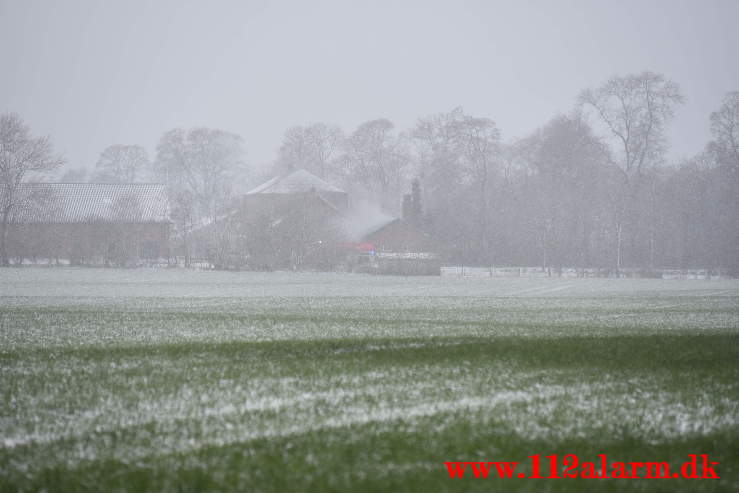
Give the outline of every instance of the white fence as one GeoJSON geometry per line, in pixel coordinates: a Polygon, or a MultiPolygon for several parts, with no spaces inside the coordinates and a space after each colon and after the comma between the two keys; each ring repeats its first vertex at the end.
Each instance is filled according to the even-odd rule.
{"type": "Polygon", "coordinates": [[[613,269],[585,268],[577,268],[547,269],[539,267],[478,267],[456,266],[441,266],[441,276],[452,277],[477,278],[509,278],[513,277],[532,278],[545,278],[549,277],[568,278],[590,278],[607,277],[640,278],[683,279],[720,279],[730,277],[727,272],[720,270],[694,269],[657,269],[651,270],[630,268],[626,269],[621,269],[618,276],[613,269]]]}

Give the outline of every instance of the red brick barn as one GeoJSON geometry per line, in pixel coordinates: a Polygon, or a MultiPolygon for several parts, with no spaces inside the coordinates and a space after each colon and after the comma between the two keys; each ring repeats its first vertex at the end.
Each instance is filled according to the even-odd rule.
{"type": "Polygon", "coordinates": [[[436,247],[433,239],[412,221],[401,219],[394,219],[364,237],[362,242],[374,244],[375,250],[375,256],[378,272],[384,274],[419,275],[439,275],[441,265],[439,256],[435,251],[436,247]]]}
{"type": "Polygon", "coordinates": [[[163,184],[56,183],[26,183],[19,186],[17,205],[13,209],[8,226],[8,254],[13,261],[36,260],[68,261],[73,264],[115,265],[119,266],[164,260],[169,256],[169,242],[170,224],[167,195],[163,184]]]}

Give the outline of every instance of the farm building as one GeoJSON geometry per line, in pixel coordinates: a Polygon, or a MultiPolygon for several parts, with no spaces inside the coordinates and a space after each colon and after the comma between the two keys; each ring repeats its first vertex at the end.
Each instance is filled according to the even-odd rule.
{"type": "Polygon", "coordinates": [[[156,184],[51,183],[26,183],[20,185],[8,223],[7,240],[8,256],[15,261],[48,259],[58,262],[63,260],[73,264],[132,265],[144,260],[151,261],[168,257],[170,225],[167,196],[164,185],[156,184]]]}
{"type": "Polygon", "coordinates": [[[298,169],[288,174],[273,178],[258,186],[246,193],[243,199],[243,207],[245,212],[250,215],[256,215],[264,213],[273,214],[280,214],[282,210],[292,208],[296,200],[306,197],[315,198],[339,212],[345,212],[349,206],[348,193],[328,183],[322,179],[303,169],[298,169]]]}
{"type": "Polygon", "coordinates": [[[429,235],[422,230],[413,219],[398,218],[390,221],[364,237],[363,244],[370,244],[374,246],[374,260],[376,264],[378,273],[385,274],[418,275],[440,275],[440,257],[435,251],[435,244],[429,235]]]}
{"type": "Polygon", "coordinates": [[[420,204],[409,195],[405,199],[402,219],[393,219],[377,226],[368,234],[364,233],[362,239],[348,232],[357,230],[352,221],[364,220],[352,210],[348,194],[305,170],[301,169],[272,179],[244,194],[236,226],[241,225],[250,267],[259,269],[290,268],[314,268],[330,270],[340,268],[375,273],[417,275],[440,275],[440,261],[433,240],[421,229],[420,204]],[[359,244],[348,240],[360,240],[359,244]]]}
{"type": "Polygon", "coordinates": [[[302,268],[306,267],[332,269],[336,261],[336,248],[342,234],[341,221],[349,205],[347,193],[303,169],[299,169],[286,175],[273,178],[245,194],[242,201],[242,216],[250,234],[249,239],[250,264],[257,268],[302,268]]]}
{"type": "Polygon", "coordinates": [[[413,275],[440,275],[441,263],[436,244],[424,226],[425,221],[422,212],[420,186],[418,180],[413,180],[411,194],[404,195],[402,205],[402,218],[394,218],[375,226],[372,231],[365,233],[360,243],[354,244],[355,269],[384,274],[413,275]]]}
{"type": "Polygon", "coordinates": [[[342,237],[342,221],[349,204],[347,193],[303,169],[270,179],[243,195],[237,208],[217,220],[203,226],[196,231],[201,247],[200,254],[208,258],[214,266],[239,268],[243,266],[258,270],[315,268],[329,270],[336,267],[338,244],[342,237]]]}

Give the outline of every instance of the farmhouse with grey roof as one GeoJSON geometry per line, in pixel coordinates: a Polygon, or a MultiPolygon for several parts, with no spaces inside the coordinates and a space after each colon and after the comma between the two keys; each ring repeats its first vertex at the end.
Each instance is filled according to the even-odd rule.
{"type": "MultiPolygon", "coordinates": [[[[67,260],[71,263],[101,263],[107,265],[128,265],[144,259],[153,260],[169,256],[169,233],[170,225],[168,201],[164,185],[156,184],[61,183],[27,183],[19,185],[13,200],[15,204],[8,219],[8,227],[11,231],[8,248],[10,255],[18,260],[42,258],[67,260]]],[[[0,189],[0,204],[7,199],[0,189]]]]}

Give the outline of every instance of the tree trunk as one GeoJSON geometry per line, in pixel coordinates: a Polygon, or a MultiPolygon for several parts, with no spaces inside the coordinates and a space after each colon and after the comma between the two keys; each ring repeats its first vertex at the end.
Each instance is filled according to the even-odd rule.
{"type": "Polygon", "coordinates": [[[2,223],[0,226],[0,265],[4,266],[8,266],[7,242],[8,232],[8,220],[9,214],[7,210],[3,214],[2,223]]]}
{"type": "Polygon", "coordinates": [[[649,228],[650,226],[649,237],[649,270],[652,271],[655,269],[655,239],[656,217],[656,185],[654,180],[652,180],[650,198],[650,221],[649,228]]]}
{"type": "Polygon", "coordinates": [[[622,222],[620,219],[617,223],[617,228],[616,251],[616,277],[620,277],[621,264],[622,252],[622,222]]]}
{"type": "Polygon", "coordinates": [[[480,251],[482,258],[478,259],[489,264],[491,260],[488,253],[487,236],[488,232],[487,215],[487,199],[486,192],[487,176],[481,181],[480,194],[481,192],[480,201],[480,239],[479,237],[480,245],[480,251]]]}

